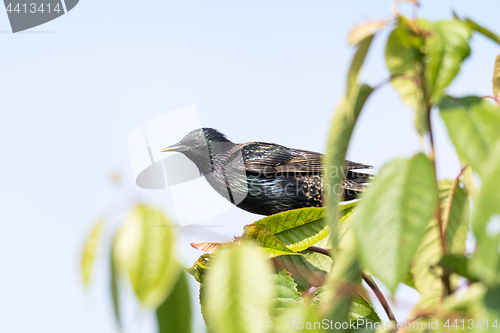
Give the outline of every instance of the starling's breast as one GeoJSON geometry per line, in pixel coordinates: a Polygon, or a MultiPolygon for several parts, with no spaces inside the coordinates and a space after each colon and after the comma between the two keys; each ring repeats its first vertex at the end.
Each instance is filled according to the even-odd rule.
{"type": "Polygon", "coordinates": [[[237,206],[253,213],[265,215],[269,215],[274,214],[288,210],[309,207],[318,207],[322,206],[323,179],[321,175],[309,175],[299,176],[278,175],[271,177],[253,175],[249,174],[247,177],[248,193],[245,199],[237,206]]]}

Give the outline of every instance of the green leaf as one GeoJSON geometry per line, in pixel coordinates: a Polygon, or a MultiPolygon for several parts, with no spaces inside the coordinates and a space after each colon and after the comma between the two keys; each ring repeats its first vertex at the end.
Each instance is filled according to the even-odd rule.
{"type": "MultiPolygon", "coordinates": [[[[363,319],[364,321],[369,320],[373,322],[381,322],[380,318],[369,302],[362,296],[358,293],[353,299],[349,313],[348,320],[355,321],[359,319],[363,319]]],[[[325,288],[323,287],[319,287],[314,290],[311,295],[310,304],[317,306],[323,306],[323,300],[325,288]]]]}
{"type": "Polygon", "coordinates": [[[267,311],[270,304],[272,295],[271,268],[269,263],[258,249],[247,244],[237,246],[231,246],[214,257],[206,277],[206,304],[205,309],[207,317],[208,332],[225,333],[263,333],[267,331],[268,322],[267,311]]]}
{"type": "Polygon", "coordinates": [[[351,306],[349,318],[353,321],[360,319],[366,320],[366,319],[370,320],[374,322],[381,322],[380,318],[376,312],[367,300],[360,296],[354,298],[351,306]]]}
{"type": "Polygon", "coordinates": [[[342,186],[344,169],[345,157],[350,139],[357,119],[366,100],[373,90],[372,88],[366,85],[359,85],[355,84],[348,96],[343,98],[336,110],[333,117],[327,145],[325,160],[325,187],[324,194],[327,198],[326,209],[327,209],[326,216],[328,224],[330,227],[332,246],[332,250],[336,252],[338,237],[338,216],[339,208],[338,206],[339,198],[342,193],[342,186]]]}
{"type": "Polygon", "coordinates": [[[357,84],[359,75],[363,64],[374,36],[373,34],[366,36],[361,39],[357,50],[354,56],[348,73],[347,86],[346,97],[353,91],[353,87],[357,84]]]}
{"type": "MultiPolygon", "coordinates": [[[[442,269],[437,265],[441,261],[443,255],[440,235],[436,220],[432,219],[431,223],[427,226],[424,237],[414,257],[411,271],[415,287],[423,297],[418,304],[419,308],[423,311],[429,311],[439,303],[444,292],[442,281],[440,277],[442,274],[442,269]]],[[[465,243],[469,226],[469,205],[467,193],[459,184],[449,179],[445,179],[438,182],[439,195],[441,204],[441,211],[443,224],[447,224],[445,235],[445,241],[448,253],[456,253],[463,254],[465,251],[465,243]],[[453,198],[450,197],[453,191],[453,198]]]]}
{"type": "Polygon", "coordinates": [[[500,136],[500,109],[485,99],[478,97],[471,96],[458,99],[447,97],[443,98],[439,104],[440,112],[441,116],[445,123],[450,137],[461,160],[472,167],[476,172],[481,173],[481,166],[486,159],[488,154],[491,150],[492,146],[500,136]]]}
{"type": "Polygon", "coordinates": [[[428,128],[427,119],[426,95],[421,83],[425,77],[424,60],[425,54],[423,53],[425,42],[423,35],[423,30],[430,30],[431,26],[429,22],[425,20],[419,19],[414,23],[403,17],[399,17],[398,25],[390,34],[386,45],[385,52],[386,64],[392,76],[391,84],[399,93],[404,103],[411,107],[416,111],[415,122],[416,128],[422,136],[428,128]]]}
{"type": "Polygon", "coordinates": [[[471,261],[471,274],[481,277],[481,280],[491,286],[500,282],[499,276],[500,266],[500,256],[499,252],[500,234],[500,153],[500,139],[492,148],[490,156],[484,167],[485,172],[481,189],[474,204],[471,226],[473,232],[477,240],[478,251],[476,252],[471,261]]]}
{"type": "Polygon", "coordinates": [[[499,94],[500,86],[500,53],[496,58],[494,68],[494,72],[492,82],[493,89],[493,93],[495,98],[498,98],[499,94]]]}
{"type": "Polygon", "coordinates": [[[317,323],[321,323],[323,319],[319,315],[316,310],[315,306],[302,306],[295,308],[291,309],[283,313],[276,321],[272,333],[294,333],[298,331],[300,332],[304,331],[310,333],[322,333],[327,332],[317,323]]]}
{"type": "Polygon", "coordinates": [[[180,273],[178,277],[177,281],[171,293],[160,306],[156,311],[156,316],[159,330],[157,331],[160,333],[191,333],[191,305],[188,282],[187,277],[185,273],[180,273]]]}
{"type": "Polygon", "coordinates": [[[465,22],[469,27],[471,29],[483,35],[493,41],[499,44],[500,44],[500,37],[494,33],[487,29],[482,26],[479,25],[475,22],[468,18],[467,19],[466,17],[465,22]]]}
{"type": "Polygon", "coordinates": [[[309,251],[302,251],[300,256],[294,255],[286,255],[273,258],[273,262],[277,270],[279,271],[284,269],[291,273],[294,280],[297,284],[301,292],[305,291],[312,287],[318,287],[324,283],[327,275],[331,270],[333,263],[333,259],[329,256],[315,252],[309,251]]]}
{"type": "Polygon", "coordinates": [[[252,224],[245,226],[243,236],[242,234],[243,239],[252,239],[256,241],[260,247],[268,256],[268,258],[273,258],[277,256],[289,254],[297,254],[295,251],[291,250],[284,245],[272,232],[259,225],[252,224]]]}
{"type": "Polygon", "coordinates": [[[446,225],[445,238],[445,242],[447,247],[448,253],[461,254],[465,253],[465,245],[470,222],[470,205],[467,191],[463,185],[459,182],[456,183],[449,179],[439,181],[438,185],[440,198],[442,207],[441,206],[443,224],[446,225]],[[450,197],[453,191],[453,198],[450,197]]]}
{"type": "Polygon", "coordinates": [[[113,244],[111,248],[110,255],[110,285],[112,300],[113,307],[113,311],[115,318],[116,323],[118,328],[121,330],[122,324],[121,326],[120,303],[119,288],[118,283],[117,270],[115,261],[114,251],[116,236],[113,241],[113,244]]]}
{"type": "Polygon", "coordinates": [[[115,260],[120,271],[128,274],[133,288],[141,303],[146,306],[157,307],[163,302],[170,292],[177,279],[177,275],[180,271],[180,266],[174,258],[174,239],[171,224],[161,210],[142,205],[138,205],[128,217],[116,235],[115,252],[115,260]]]}
{"type": "Polygon", "coordinates": [[[393,160],[382,169],[379,175],[368,188],[359,205],[353,226],[358,245],[358,250],[363,264],[371,273],[379,278],[393,293],[399,282],[402,282],[409,268],[411,259],[417,250],[436,205],[437,192],[432,164],[424,154],[419,154],[410,160],[402,159],[393,160]]]}
{"type": "Polygon", "coordinates": [[[269,313],[270,317],[274,321],[282,314],[289,309],[295,308],[302,305],[303,301],[301,295],[297,290],[297,286],[292,277],[287,275],[286,271],[282,271],[277,274],[273,274],[273,292],[274,296],[269,313]]]}
{"type": "Polygon", "coordinates": [[[199,258],[194,264],[191,268],[187,269],[187,272],[194,277],[197,282],[202,283],[205,273],[205,271],[209,268],[208,265],[211,259],[212,255],[213,254],[205,254],[199,257],[199,258]]]}
{"type": "Polygon", "coordinates": [[[468,267],[469,265],[470,259],[466,257],[462,254],[448,254],[444,255],[438,263],[439,266],[445,268],[447,271],[455,273],[468,279],[472,283],[480,281],[476,276],[471,275],[468,267]]]}
{"type": "Polygon", "coordinates": [[[355,242],[349,242],[343,249],[339,249],[333,268],[329,275],[325,284],[325,288],[321,310],[324,316],[330,321],[343,323],[348,321],[353,300],[357,294],[361,287],[361,272],[356,255],[356,251],[355,242]]]}
{"type": "Polygon", "coordinates": [[[387,25],[391,20],[378,20],[376,21],[369,21],[358,25],[351,30],[348,40],[349,44],[354,45],[364,41],[368,38],[374,36],[374,34],[387,25]]]}
{"type": "Polygon", "coordinates": [[[442,270],[436,266],[442,257],[443,253],[442,251],[440,235],[436,220],[432,219],[431,223],[425,228],[425,233],[419,246],[414,256],[411,271],[415,288],[422,296],[421,300],[419,301],[418,306],[424,311],[429,311],[439,303],[444,290],[441,278],[442,270]]]}
{"type": "Polygon", "coordinates": [[[94,226],[85,243],[81,261],[81,270],[84,282],[87,286],[89,283],[92,265],[98,248],[101,231],[102,225],[104,221],[100,219],[94,226]]]}
{"type": "Polygon", "coordinates": [[[427,38],[425,42],[426,54],[426,78],[427,84],[430,94],[432,104],[436,104],[444,94],[445,89],[452,81],[459,71],[461,64],[470,54],[470,49],[468,42],[471,36],[470,28],[462,22],[457,20],[451,21],[439,21],[434,23],[431,36],[427,38]]]}
{"type": "Polygon", "coordinates": [[[323,216],[324,208],[303,208],[299,209],[291,210],[269,216],[255,222],[251,225],[259,226],[271,232],[277,238],[289,249],[293,251],[301,251],[311,246],[328,235],[328,226],[323,216]]]}

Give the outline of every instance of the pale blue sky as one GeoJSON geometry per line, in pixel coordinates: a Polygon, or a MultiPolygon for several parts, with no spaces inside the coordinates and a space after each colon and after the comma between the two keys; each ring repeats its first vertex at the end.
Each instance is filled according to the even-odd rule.
{"type": "MultiPolygon", "coordinates": [[[[169,205],[168,192],[136,189],[131,178],[127,144],[128,135],[135,127],[156,116],[187,105],[196,104],[203,125],[219,129],[235,142],[266,141],[309,150],[324,151],[332,111],[344,91],[347,70],[353,51],[346,43],[348,31],[364,19],[389,18],[391,1],[278,0],[272,1],[150,1],[146,2],[82,0],[69,14],[25,33],[1,33],[0,107],[3,117],[3,128],[0,133],[2,230],[0,237],[0,332],[112,332],[114,327],[109,299],[105,252],[98,261],[90,290],[84,290],[79,274],[79,262],[82,243],[93,221],[108,207],[106,216],[115,217],[105,228],[108,238],[116,224],[116,212],[127,205],[127,198],[142,196],[165,207],[169,205]],[[113,170],[124,174],[125,192],[110,184],[109,175],[113,170]]],[[[387,85],[370,99],[356,129],[348,155],[350,159],[379,167],[395,156],[410,156],[419,150],[420,142],[413,128],[413,113],[403,105],[394,90],[387,85]]],[[[454,94],[491,94],[491,78],[494,59],[500,47],[477,35],[472,42],[472,55],[449,91],[454,94]]],[[[191,241],[224,240],[241,233],[242,227],[258,218],[244,211],[234,209],[210,221],[226,226],[212,230],[193,229],[183,235],[179,246],[187,266],[201,254],[187,245],[191,241]]],[[[420,14],[433,19],[450,18],[452,8],[460,15],[468,15],[499,33],[497,1],[438,1],[424,0],[420,14]]],[[[362,81],[375,84],[388,76],[382,53],[387,32],[378,35],[361,77],[362,81]]],[[[459,168],[438,117],[435,117],[439,176],[454,177],[459,168]]],[[[129,295],[126,304],[128,332],[152,332],[154,323],[151,316],[135,309],[129,295]]],[[[10,31],[6,13],[0,12],[0,31],[10,31]]]]}

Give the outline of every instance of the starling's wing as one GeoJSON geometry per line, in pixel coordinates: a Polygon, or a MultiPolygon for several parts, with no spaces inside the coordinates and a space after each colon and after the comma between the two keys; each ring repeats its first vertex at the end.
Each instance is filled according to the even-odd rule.
{"type": "MultiPolygon", "coordinates": [[[[288,148],[279,145],[260,142],[251,142],[238,145],[238,149],[245,163],[239,167],[244,166],[246,172],[261,174],[269,174],[278,172],[278,166],[282,164],[286,164],[293,156],[288,148]]],[[[234,168],[239,166],[233,165],[234,168]]]]}
{"type": "MultiPolygon", "coordinates": [[[[318,174],[323,173],[322,159],[324,154],[304,150],[292,149],[279,145],[260,142],[252,142],[239,145],[242,155],[246,172],[265,174],[278,172],[283,173],[318,174]]],[[[344,174],[350,172],[354,169],[364,169],[371,168],[371,166],[366,165],[349,161],[346,161],[344,167],[345,167],[344,174]]]]}

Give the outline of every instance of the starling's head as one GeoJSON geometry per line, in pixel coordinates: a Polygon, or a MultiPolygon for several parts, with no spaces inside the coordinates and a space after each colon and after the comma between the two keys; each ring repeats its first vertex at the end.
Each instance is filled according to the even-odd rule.
{"type": "Polygon", "coordinates": [[[223,134],[216,130],[211,128],[201,128],[192,131],[185,136],[181,141],[174,145],[164,148],[159,152],[180,152],[197,164],[200,169],[204,169],[211,163],[212,155],[218,152],[220,148],[225,147],[232,144],[223,134]]]}
{"type": "Polygon", "coordinates": [[[223,142],[230,142],[223,134],[216,130],[211,128],[201,128],[192,131],[185,136],[180,142],[174,145],[164,148],[159,152],[178,152],[185,153],[194,152],[197,150],[202,150],[206,149],[208,145],[212,143],[223,142]]]}

